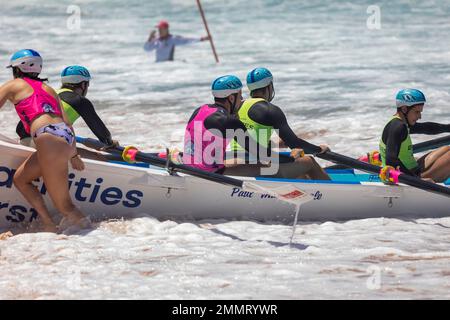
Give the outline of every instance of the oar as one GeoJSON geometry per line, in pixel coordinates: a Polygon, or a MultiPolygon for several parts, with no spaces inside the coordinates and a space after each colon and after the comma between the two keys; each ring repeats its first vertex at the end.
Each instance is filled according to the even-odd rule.
{"type": "MultiPolygon", "coordinates": [[[[340,164],[372,173],[379,174],[381,168],[377,166],[367,163],[342,155],[329,151],[322,154],[318,154],[317,157],[340,164]]],[[[446,187],[427,181],[425,181],[419,178],[402,173],[397,172],[393,172],[393,174],[398,174],[398,181],[416,188],[431,192],[445,196],[450,197],[450,189],[446,187]]]]}
{"type": "MultiPolygon", "coordinates": [[[[263,187],[254,183],[249,182],[215,173],[209,172],[182,164],[174,163],[170,161],[170,157],[167,159],[160,158],[154,154],[141,152],[134,149],[132,156],[133,160],[151,164],[163,168],[165,168],[171,172],[179,172],[214,182],[236,187],[245,190],[253,192],[266,193],[270,194],[283,201],[285,201],[295,205],[297,209],[299,208],[302,203],[312,200],[312,196],[292,185],[284,185],[280,187],[274,188],[263,187]]],[[[80,143],[90,148],[107,152],[124,155],[124,150],[126,154],[128,149],[121,146],[114,147],[103,150],[107,146],[98,140],[88,138],[76,137],[77,143],[80,143]]]]}
{"type": "Polygon", "coordinates": [[[418,153],[438,148],[444,146],[449,145],[450,143],[450,135],[443,137],[434,139],[420,143],[413,145],[413,151],[414,153],[418,153]]]}

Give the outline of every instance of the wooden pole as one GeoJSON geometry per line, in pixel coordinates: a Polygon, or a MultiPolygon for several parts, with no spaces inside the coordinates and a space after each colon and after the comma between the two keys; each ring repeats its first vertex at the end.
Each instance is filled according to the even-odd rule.
{"type": "Polygon", "coordinates": [[[219,63],[218,55],[217,54],[213,40],[213,39],[210,33],[206,19],[204,13],[200,0],[197,0],[198,7],[204,24],[211,46],[216,62],[217,63],[219,63]]]}

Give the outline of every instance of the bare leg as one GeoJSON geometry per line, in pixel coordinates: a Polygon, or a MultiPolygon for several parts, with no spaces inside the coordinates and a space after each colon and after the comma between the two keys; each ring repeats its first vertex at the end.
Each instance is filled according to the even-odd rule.
{"type": "Polygon", "coordinates": [[[323,170],[313,157],[309,156],[303,156],[305,157],[297,158],[294,162],[290,163],[286,163],[280,164],[279,176],[283,178],[308,179],[317,180],[331,180],[327,173],[323,170]]]}
{"type": "Polygon", "coordinates": [[[25,198],[38,213],[40,218],[44,225],[44,230],[50,232],[56,232],[56,227],[45,204],[43,197],[36,187],[32,183],[33,181],[41,176],[41,170],[37,158],[36,152],[34,152],[17,170],[14,176],[14,185],[22,194],[25,198]]]}
{"type": "Polygon", "coordinates": [[[424,164],[426,169],[432,166],[436,160],[437,160],[442,156],[449,152],[450,152],[450,147],[448,146],[444,146],[446,147],[442,147],[430,153],[426,156],[424,164]]]}
{"type": "Polygon", "coordinates": [[[426,157],[425,162],[426,171],[422,173],[421,178],[430,178],[437,182],[443,182],[447,180],[450,176],[450,147],[446,146],[448,147],[443,147],[431,153],[426,157]]]}
{"type": "MultiPolygon", "coordinates": [[[[331,180],[328,175],[312,157],[307,156],[299,158],[294,162],[290,163],[283,163],[279,164],[278,172],[271,176],[279,178],[304,179],[325,180],[331,180]]],[[[260,164],[250,164],[244,165],[240,164],[236,164],[231,161],[226,164],[225,175],[246,176],[254,177],[257,176],[261,176],[261,170],[264,166],[260,164]]]]}
{"type": "Polygon", "coordinates": [[[295,162],[287,163],[280,163],[278,172],[275,176],[280,178],[291,179],[308,179],[308,173],[311,169],[312,165],[312,161],[306,157],[304,158],[298,158],[295,162]]]}
{"type": "Polygon", "coordinates": [[[50,197],[56,209],[73,224],[79,224],[85,217],[77,207],[73,203],[69,194],[68,179],[68,161],[74,152],[71,146],[70,146],[62,139],[48,134],[44,134],[35,139],[37,146],[37,158],[39,162],[44,182],[50,197]]]}
{"type": "Polygon", "coordinates": [[[309,156],[304,156],[306,157],[298,158],[296,159],[295,163],[299,164],[306,169],[307,169],[307,171],[303,173],[299,173],[302,175],[306,175],[311,178],[309,179],[318,180],[331,180],[329,176],[324,170],[316,161],[313,157],[309,156]]]}

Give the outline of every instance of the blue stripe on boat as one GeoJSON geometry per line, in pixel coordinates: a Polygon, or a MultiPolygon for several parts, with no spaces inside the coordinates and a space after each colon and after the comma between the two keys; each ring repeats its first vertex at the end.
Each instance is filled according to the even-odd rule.
{"type": "Polygon", "coordinates": [[[332,180],[316,180],[296,179],[288,179],[278,178],[260,177],[256,177],[255,180],[266,181],[283,182],[304,183],[328,184],[352,184],[352,185],[356,184],[360,184],[360,183],[353,175],[353,180],[344,180],[340,181],[332,180]]]}
{"type": "Polygon", "coordinates": [[[118,164],[121,165],[137,167],[146,168],[150,168],[150,164],[144,163],[130,163],[119,161],[108,161],[108,163],[118,164]]]}
{"type": "Polygon", "coordinates": [[[354,169],[325,169],[326,172],[330,174],[341,174],[345,173],[350,174],[354,174],[354,169]]]}

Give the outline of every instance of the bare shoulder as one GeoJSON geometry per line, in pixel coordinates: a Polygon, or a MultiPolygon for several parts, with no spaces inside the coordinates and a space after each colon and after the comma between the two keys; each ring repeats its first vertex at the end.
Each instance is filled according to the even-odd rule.
{"type": "Polygon", "coordinates": [[[14,89],[21,86],[22,85],[24,81],[20,79],[13,79],[6,82],[1,86],[3,89],[7,89],[9,90],[14,89]]]}
{"type": "Polygon", "coordinates": [[[14,95],[22,90],[23,90],[26,85],[26,82],[21,79],[17,79],[10,80],[5,83],[0,87],[2,91],[7,92],[11,95],[14,95]]]}
{"type": "Polygon", "coordinates": [[[43,83],[43,87],[46,92],[52,95],[56,98],[58,98],[58,95],[56,91],[50,86],[45,83],[43,83]]]}
{"type": "Polygon", "coordinates": [[[43,88],[46,88],[44,89],[50,92],[55,93],[55,90],[50,86],[44,82],[41,84],[43,84],[43,88]]]}

